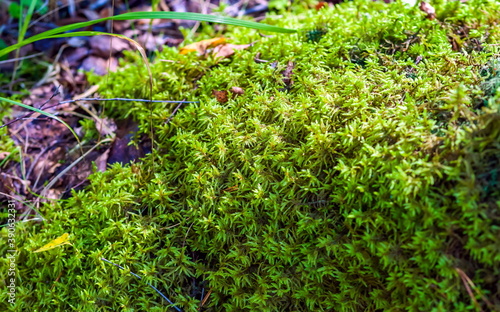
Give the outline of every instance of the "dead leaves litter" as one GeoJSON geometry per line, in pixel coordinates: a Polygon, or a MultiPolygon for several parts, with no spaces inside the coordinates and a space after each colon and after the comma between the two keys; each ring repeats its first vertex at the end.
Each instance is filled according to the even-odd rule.
{"type": "Polygon", "coordinates": [[[204,40],[190,44],[180,49],[179,54],[187,54],[191,52],[196,52],[200,55],[212,54],[214,56],[218,58],[225,58],[230,56],[234,54],[236,50],[241,50],[246,49],[253,45],[253,43],[247,44],[243,44],[239,45],[227,43],[226,38],[220,37],[204,40]]]}
{"type": "Polygon", "coordinates": [[[238,45],[232,44],[226,44],[218,46],[214,49],[212,53],[217,57],[225,58],[230,56],[234,54],[236,49],[237,50],[243,50],[253,45],[253,43],[249,44],[238,45]]]}
{"type": "Polygon", "coordinates": [[[186,54],[192,52],[198,52],[198,54],[202,55],[206,54],[207,50],[210,48],[212,48],[222,44],[226,44],[226,39],[222,37],[217,37],[219,38],[215,38],[204,40],[190,44],[180,49],[179,54],[186,54]]]}

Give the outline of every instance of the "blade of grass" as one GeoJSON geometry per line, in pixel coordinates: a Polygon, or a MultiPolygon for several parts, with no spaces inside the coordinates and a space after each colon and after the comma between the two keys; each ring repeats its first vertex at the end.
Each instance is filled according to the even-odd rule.
{"type": "Polygon", "coordinates": [[[110,20],[122,20],[145,19],[173,19],[192,20],[206,22],[210,22],[243,27],[266,31],[281,33],[294,33],[298,30],[284,28],[256,22],[236,19],[234,18],[197,13],[185,12],[132,12],[85,22],[77,23],[56,28],[36,35],[1,50],[0,51],[0,56],[6,55],[8,53],[28,44],[39,40],[46,39],[52,36],[92,25],[110,20]]]}
{"type": "MultiPolygon", "coordinates": [[[[26,219],[22,221],[17,221],[14,223],[20,222],[35,221],[43,221],[45,220],[43,216],[36,207],[28,202],[29,201],[24,201],[9,194],[8,194],[1,192],[0,191],[0,195],[7,197],[9,197],[25,205],[30,208],[37,213],[40,217],[40,218],[36,218],[27,220],[26,219]]],[[[24,215],[26,215],[31,211],[27,211],[23,213],[21,217],[24,215]]],[[[0,228],[4,226],[8,226],[9,224],[10,223],[6,223],[8,224],[0,225],[0,228]]]]}
{"type": "Polygon", "coordinates": [[[46,112],[42,110],[36,108],[7,98],[1,97],[0,96],[0,101],[4,101],[24,108],[38,113],[53,119],[61,123],[70,130],[70,131],[76,139],[80,145],[80,141],[77,135],[71,127],[65,122],[56,116],[52,114],[46,112]]]}
{"type": "MultiPolygon", "coordinates": [[[[22,26],[20,27],[20,31],[18,35],[18,40],[21,41],[23,40],[26,33],[32,17],[35,8],[36,2],[37,1],[32,0],[29,7],[26,15],[24,18],[20,18],[20,23],[22,23],[22,26]]],[[[20,14],[24,13],[23,12],[23,1],[20,1],[21,10],[20,14]]]]}
{"type": "MultiPolygon", "coordinates": [[[[29,25],[33,12],[35,7],[36,1],[32,0],[25,16],[21,18],[24,12],[23,5],[23,1],[20,1],[19,5],[20,5],[19,28],[20,30],[18,34],[18,42],[22,42],[23,41],[29,25]]],[[[14,81],[16,77],[16,74],[18,66],[18,61],[16,61],[14,67],[14,69],[12,73],[12,81],[14,81]]],[[[17,50],[15,58],[18,59],[19,57],[19,50],[17,50]]]]}

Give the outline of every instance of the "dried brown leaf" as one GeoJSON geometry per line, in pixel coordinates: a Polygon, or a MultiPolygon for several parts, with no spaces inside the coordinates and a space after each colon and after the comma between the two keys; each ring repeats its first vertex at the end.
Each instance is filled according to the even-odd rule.
{"type": "Polygon", "coordinates": [[[204,40],[187,45],[180,49],[179,54],[186,54],[190,52],[194,52],[196,51],[201,55],[205,54],[209,48],[217,46],[226,43],[226,39],[222,37],[217,37],[219,38],[215,38],[204,40]]]}
{"type": "Polygon", "coordinates": [[[421,1],[419,6],[420,10],[427,14],[427,18],[431,20],[432,20],[435,18],[436,18],[435,8],[431,5],[428,3],[424,1],[421,1]]]}
{"type": "Polygon", "coordinates": [[[114,55],[125,50],[129,50],[131,48],[129,42],[125,40],[118,38],[114,38],[110,36],[106,36],[102,35],[103,36],[93,36],[89,39],[89,43],[92,49],[92,54],[105,58],[108,58],[110,55],[110,50],[112,55],[114,55]]]}
{"type": "Polygon", "coordinates": [[[244,89],[240,87],[238,87],[232,86],[234,87],[231,87],[230,91],[236,95],[243,95],[244,93],[244,89]]]}
{"type": "Polygon", "coordinates": [[[219,103],[224,103],[228,102],[228,92],[224,90],[220,91],[216,90],[213,90],[212,93],[215,97],[219,103]]]}
{"type": "Polygon", "coordinates": [[[220,45],[214,48],[213,52],[214,56],[219,57],[225,58],[230,56],[234,54],[236,49],[237,50],[243,50],[253,45],[251,44],[236,45],[232,44],[223,44],[225,45],[220,45]]]}

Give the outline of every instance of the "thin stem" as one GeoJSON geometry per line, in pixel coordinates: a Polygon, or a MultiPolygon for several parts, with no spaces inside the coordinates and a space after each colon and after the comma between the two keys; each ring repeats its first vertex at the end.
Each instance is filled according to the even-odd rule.
{"type": "MultiPolygon", "coordinates": [[[[170,304],[178,311],[180,312],[183,310],[173,305],[175,304],[171,301],[155,287],[152,285],[148,283],[145,283],[153,289],[159,294],[170,304]]],[[[119,268],[122,270],[125,270],[125,268],[108,260],[104,258],[102,258],[100,259],[119,268]]],[[[142,277],[130,271],[128,272],[140,280],[142,280],[142,277]]]]}

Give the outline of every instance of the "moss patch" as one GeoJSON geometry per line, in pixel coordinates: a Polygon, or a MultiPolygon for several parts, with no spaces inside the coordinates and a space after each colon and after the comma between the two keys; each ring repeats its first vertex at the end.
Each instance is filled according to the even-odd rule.
{"type": "MultiPolygon", "coordinates": [[[[156,286],[182,310],[195,311],[206,293],[212,291],[204,309],[214,311],[468,311],[475,308],[458,271],[464,272],[488,300],[475,296],[484,309],[500,308],[499,186],[500,136],[500,103],[495,93],[484,85],[492,80],[499,36],[498,2],[473,0],[466,3],[436,1],[437,20],[430,21],[416,8],[370,1],[353,1],[328,10],[295,12],[268,22],[298,29],[327,29],[314,41],[307,35],[261,37],[252,30],[229,27],[225,35],[238,44],[259,41],[251,48],[224,60],[202,59],[194,55],[180,55],[172,48],[158,55],[152,69],[156,79],[154,99],[187,99],[201,102],[184,106],[170,123],[165,123],[175,106],[155,104],[151,113],[149,105],[111,103],[110,116],[132,115],[146,134],[154,124],[157,149],[143,162],[94,174],[86,192],[75,192],[73,198],[43,207],[47,223],[17,225],[17,300],[13,310],[108,311],[165,311],[167,303],[143,282],[156,286]],[[38,254],[30,252],[66,232],[71,234],[73,245],[38,254]],[[221,104],[212,96],[212,90],[227,90],[233,87],[243,88],[246,93],[221,104]],[[102,256],[144,277],[142,281],[100,260],[102,256]],[[455,32],[467,25],[467,38],[455,32]],[[481,48],[468,49],[474,37],[481,48]],[[255,62],[256,53],[269,63],[255,62]],[[294,64],[290,78],[284,74],[294,64]],[[459,38],[463,48],[455,49],[459,38]]],[[[130,55],[122,70],[99,83],[104,97],[147,97],[147,75],[138,57],[130,55]]],[[[199,40],[215,35],[207,25],[199,40]]],[[[3,303],[7,302],[5,293],[0,294],[3,303]]]]}

